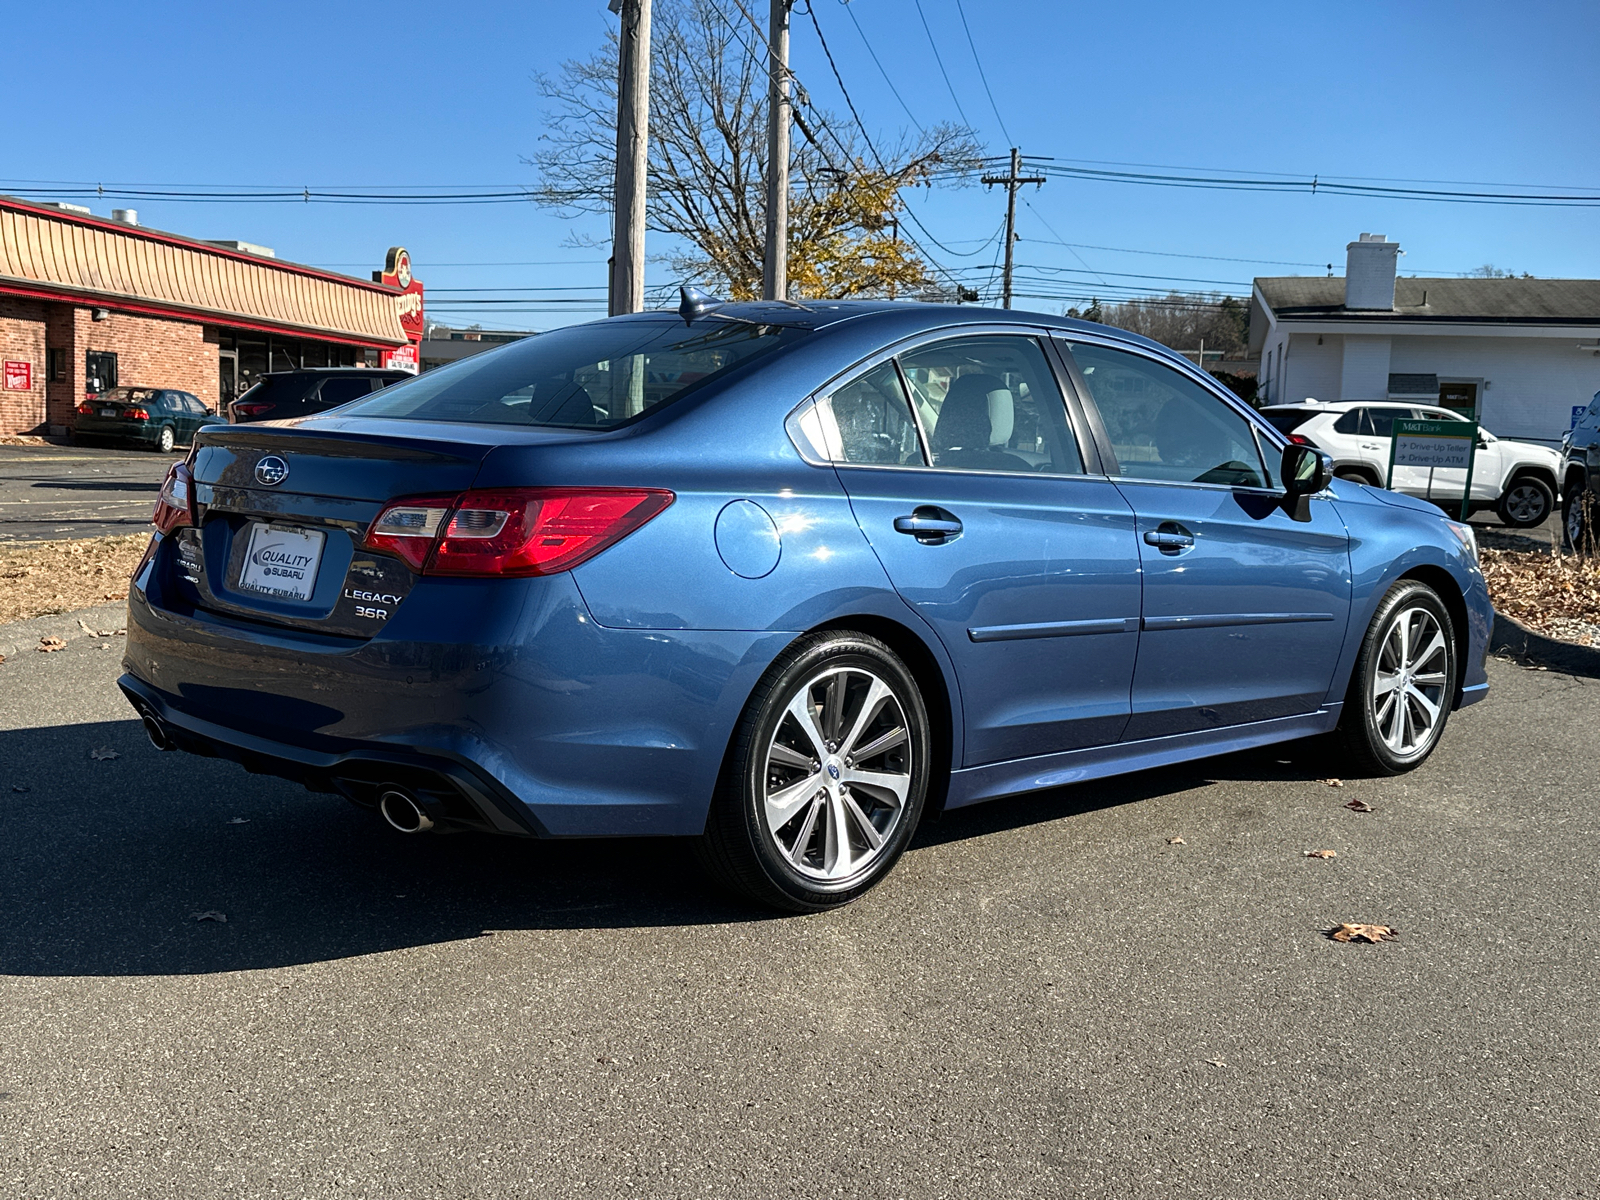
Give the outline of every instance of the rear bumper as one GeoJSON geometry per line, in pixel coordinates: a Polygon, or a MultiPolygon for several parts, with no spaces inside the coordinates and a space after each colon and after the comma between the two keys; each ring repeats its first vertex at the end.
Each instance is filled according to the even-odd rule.
{"type": "Polygon", "coordinates": [[[159,421],[139,422],[80,416],[73,423],[73,433],[80,436],[154,444],[158,438],[163,422],[159,421]]]}
{"type": "Polygon", "coordinates": [[[555,836],[687,835],[701,832],[730,735],[759,675],[794,635],[785,633],[616,630],[595,625],[568,575],[518,580],[431,579],[418,584],[378,636],[365,640],[334,638],[160,604],[159,554],[130,590],[125,694],[169,725],[180,748],[237,760],[249,768],[361,798],[359,785],[417,778],[454,796],[453,823],[503,832],[555,836]]]}

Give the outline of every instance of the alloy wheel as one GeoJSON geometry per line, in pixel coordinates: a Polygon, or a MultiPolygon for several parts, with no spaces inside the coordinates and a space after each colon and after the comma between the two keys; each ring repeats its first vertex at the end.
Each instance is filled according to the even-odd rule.
{"type": "Polygon", "coordinates": [[[1445,634],[1434,614],[1422,607],[1406,607],[1394,616],[1383,636],[1369,696],[1375,727],[1390,752],[1401,758],[1411,758],[1425,752],[1432,744],[1447,702],[1449,650],[1445,634]]]}
{"type": "Polygon", "coordinates": [[[912,779],[912,748],[903,704],[889,683],[863,667],[826,668],[811,677],[789,699],[765,752],[763,811],[766,827],[779,853],[794,870],[808,879],[833,883],[861,874],[881,856],[903,818],[912,779]]]}
{"type": "Polygon", "coordinates": [[[1505,505],[1507,515],[1520,523],[1531,524],[1539,523],[1546,515],[1546,498],[1543,489],[1524,483],[1512,487],[1506,494],[1505,505]]]}

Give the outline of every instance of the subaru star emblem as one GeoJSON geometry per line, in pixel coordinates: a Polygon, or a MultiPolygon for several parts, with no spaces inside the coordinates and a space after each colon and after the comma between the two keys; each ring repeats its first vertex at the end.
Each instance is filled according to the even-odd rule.
{"type": "Polygon", "coordinates": [[[275,455],[269,455],[259,460],[255,468],[255,479],[264,486],[276,486],[285,480],[289,472],[288,464],[281,458],[275,455]]]}
{"type": "Polygon", "coordinates": [[[827,771],[830,777],[836,780],[840,778],[840,771],[837,765],[829,763],[827,767],[827,771]]]}

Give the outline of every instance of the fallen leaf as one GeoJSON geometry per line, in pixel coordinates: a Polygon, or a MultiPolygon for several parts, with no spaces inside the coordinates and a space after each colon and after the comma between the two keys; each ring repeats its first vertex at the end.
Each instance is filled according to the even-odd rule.
{"type": "Polygon", "coordinates": [[[1327,936],[1332,940],[1349,943],[1354,942],[1370,943],[1374,944],[1388,940],[1398,935],[1398,930],[1385,925],[1354,923],[1343,923],[1327,932],[1327,936]]]}
{"type": "Polygon", "coordinates": [[[1359,813],[1369,813],[1375,811],[1374,808],[1358,798],[1354,798],[1343,806],[1350,810],[1359,813]]]}
{"type": "Polygon", "coordinates": [[[108,747],[98,747],[90,751],[89,757],[93,760],[98,761],[103,761],[115,759],[121,756],[118,751],[108,747]]]}
{"type": "Polygon", "coordinates": [[[1167,839],[1167,844],[1172,845],[1181,845],[1186,844],[1184,839],[1180,836],[1178,837],[1172,837],[1167,839]]]}
{"type": "Polygon", "coordinates": [[[1337,852],[1330,849],[1324,849],[1322,850],[1307,850],[1302,852],[1304,857],[1320,859],[1332,859],[1337,857],[1337,852]]]}
{"type": "Polygon", "coordinates": [[[1203,1060],[1208,1064],[1218,1068],[1225,1068],[1227,1064],[1224,1059],[1218,1058],[1213,1059],[1207,1059],[1203,1060]]]}
{"type": "Polygon", "coordinates": [[[229,823],[235,825],[249,823],[249,819],[247,818],[237,817],[230,820],[229,823]]]}
{"type": "Polygon", "coordinates": [[[79,617],[78,622],[80,627],[86,634],[92,638],[98,638],[106,635],[91,627],[79,617]]]}
{"type": "Polygon", "coordinates": [[[38,652],[53,652],[65,648],[66,643],[63,639],[53,636],[46,636],[41,638],[40,642],[37,648],[38,652]]]}
{"type": "Polygon", "coordinates": [[[29,793],[32,789],[26,785],[13,785],[11,789],[12,793],[29,793]]]}
{"type": "Polygon", "coordinates": [[[197,922],[212,921],[222,923],[226,923],[227,919],[226,915],[219,911],[210,910],[201,912],[191,912],[190,917],[197,922]]]}
{"type": "Polygon", "coordinates": [[[1335,778],[1320,780],[1327,786],[1334,788],[1342,788],[1344,785],[1341,779],[1335,778]]]}

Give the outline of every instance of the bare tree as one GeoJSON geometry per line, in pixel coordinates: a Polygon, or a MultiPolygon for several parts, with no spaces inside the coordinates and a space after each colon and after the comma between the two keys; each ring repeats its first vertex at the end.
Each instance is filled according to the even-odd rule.
{"type": "Polygon", "coordinates": [[[1082,317],[1141,334],[1177,350],[1195,350],[1202,340],[1208,351],[1221,351],[1224,357],[1234,357],[1243,353],[1248,345],[1248,310],[1238,299],[1217,294],[1188,294],[1173,292],[1165,296],[1140,298],[1117,304],[1095,304],[1092,311],[1068,310],[1067,315],[1082,317]]]}
{"type": "MultiPolygon", "coordinates": [[[[648,228],[682,240],[666,258],[679,275],[747,299],[760,295],[765,224],[766,76],[759,40],[737,6],[725,0],[658,0],[652,61],[648,228]]],[[[905,188],[928,181],[932,172],[975,160],[979,150],[970,130],[942,125],[876,154],[841,122],[809,105],[802,94],[795,110],[798,133],[792,150],[789,255],[791,288],[802,297],[840,297],[931,290],[927,264],[895,230],[905,188]]],[[[614,35],[593,58],[566,62],[555,75],[537,78],[541,95],[552,104],[541,146],[528,160],[540,172],[535,198],[565,215],[611,214],[616,113],[617,49],[614,35]]]]}

